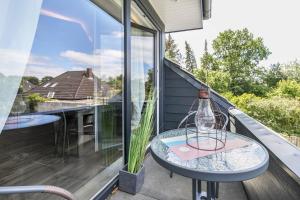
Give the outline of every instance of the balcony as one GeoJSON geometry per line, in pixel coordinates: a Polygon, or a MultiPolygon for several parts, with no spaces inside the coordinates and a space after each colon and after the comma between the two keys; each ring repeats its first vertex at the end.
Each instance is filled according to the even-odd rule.
{"type": "MultiPolygon", "coordinates": [[[[127,1],[105,0],[78,1],[72,5],[67,1],[55,3],[51,0],[45,1],[33,1],[29,4],[15,0],[7,0],[4,9],[4,18],[3,38],[0,45],[0,56],[4,62],[0,75],[1,99],[0,111],[6,115],[0,116],[1,125],[9,124],[0,133],[0,186],[54,185],[66,189],[78,199],[105,199],[108,195],[111,200],[133,199],[152,200],[191,199],[192,180],[176,174],[171,179],[169,171],[162,167],[148,154],[145,160],[146,171],[145,184],[140,192],[133,196],[118,190],[118,174],[127,157],[131,131],[132,97],[139,93],[131,93],[133,76],[131,72],[135,70],[139,79],[141,74],[144,80],[142,90],[147,93],[146,86],[157,84],[159,99],[159,132],[175,129],[186,114],[203,83],[171,61],[163,59],[164,49],[163,45],[165,32],[188,30],[203,28],[203,20],[211,17],[211,0],[180,1],[138,0],[127,1]],[[54,117],[58,120],[45,123],[32,123],[26,126],[9,129],[12,124],[25,124],[39,117],[44,118],[54,117]],[[30,58],[19,53],[26,42],[26,55],[31,54],[30,58]],[[36,85],[27,81],[34,75],[38,79],[36,85]],[[131,63],[138,55],[139,61],[135,66],[131,63]],[[147,59],[141,58],[149,53],[152,57],[147,59]],[[30,97],[31,101],[22,100],[23,96],[30,97]],[[90,65],[95,65],[95,57],[98,63],[91,70],[90,65]],[[17,110],[12,109],[15,100],[17,110]],[[14,118],[20,116],[19,122],[14,118]]],[[[230,122],[226,129],[247,136],[259,142],[268,150],[270,157],[270,166],[264,174],[254,179],[241,182],[220,183],[220,199],[259,200],[300,199],[300,150],[276,133],[239,110],[216,92],[212,91],[212,97],[224,112],[229,116],[230,122]]],[[[56,196],[44,194],[14,194],[0,195],[0,199],[57,199],[56,196]]],[[[139,114],[143,113],[144,98],[139,105],[139,114]]]]}
{"type": "MultiPolygon", "coordinates": [[[[281,136],[234,107],[231,103],[215,92],[212,92],[212,97],[219,105],[223,112],[227,113],[230,119],[228,130],[242,134],[258,141],[266,147],[269,152],[270,158],[270,164],[268,170],[262,175],[254,179],[241,182],[229,183],[220,183],[220,199],[299,199],[300,195],[300,170],[299,166],[300,160],[300,152],[298,148],[287,141],[281,136]]],[[[190,106],[190,102],[196,97],[197,90],[204,84],[197,80],[190,74],[171,61],[165,59],[164,64],[164,95],[163,120],[164,130],[175,129],[180,121],[186,114],[190,106]]],[[[146,172],[145,183],[140,193],[134,196],[118,191],[111,195],[111,200],[132,199],[191,199],[191,190],[192,180],[175,174],[174,177],[170,179],[169,171],[163,168],[156,163],[150,155],[145,160],[146,172]]]]}

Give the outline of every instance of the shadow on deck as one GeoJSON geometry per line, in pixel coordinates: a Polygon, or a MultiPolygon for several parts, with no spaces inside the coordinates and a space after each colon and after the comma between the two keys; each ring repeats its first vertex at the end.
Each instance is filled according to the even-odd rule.
{"type": "MultiPolygon", "coordinates": [[[[192,180],[176,174],[173,175],[173,179],[169,177],[169,171],[164,168],[160,166],[155,162],[151,156],[148,156],[145,161],[146,172],[145,181],[141,191],[137,195],[132,195],[119,191],[119,190],[108,199],[111,200],[188,200],[192,199],[192,180]]],[[[247,200],[247,198],[241,182],[237,182],[233,183],[220,183],[220,194],[219,199],[226,200],[247,200]]]]}

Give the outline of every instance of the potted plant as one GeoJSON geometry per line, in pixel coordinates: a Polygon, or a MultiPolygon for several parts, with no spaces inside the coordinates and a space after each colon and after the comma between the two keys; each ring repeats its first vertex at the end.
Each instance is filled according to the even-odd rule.
{"type": "Polygon", "coordinates": [[[152,91],[150,96],[138,127],[132,131],[129,150],[128,163],[119,173],[119,189],[123,191],[131,194],[135,194],[139,192],[144,182],[145,170],[143,163],[146,151],[147,146],[149,142],[150,137],[153,130],[153,125],[155,105],[155,99],[152,91]]]}

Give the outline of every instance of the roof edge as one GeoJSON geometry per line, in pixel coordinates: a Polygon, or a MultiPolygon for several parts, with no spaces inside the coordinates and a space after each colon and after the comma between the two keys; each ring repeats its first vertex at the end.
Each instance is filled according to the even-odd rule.
{"type": "MultiPolygon", "coordinates": [[[[208,88],[207,84],[195,78],[194,75],[182,68],[181,66],[166,58],[164,58],[164,65],[173,71],[184,79],[196,88],[199,89],[203,88],[203,86],[208,88]]],[[[210,89],[212,96],[213,99],[220,105],[226,109],[233,108],[235,108],[235,106],[213,89],[210,89]]]]}

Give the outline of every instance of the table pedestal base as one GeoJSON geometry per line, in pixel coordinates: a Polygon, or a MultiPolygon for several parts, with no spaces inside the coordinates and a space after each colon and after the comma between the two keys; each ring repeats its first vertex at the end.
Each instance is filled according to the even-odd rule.
{"type": "Polygon", "coordinates": [[[192,186],[193,200],[200,200],[204,199],[209,200],[216,200],[214,199],[218,198],[219,184],[218,182],[212,182],[208,181],[207,184],[207,191],[202,191],[201,182],[201,180],[192,179],[192,186]]]}

